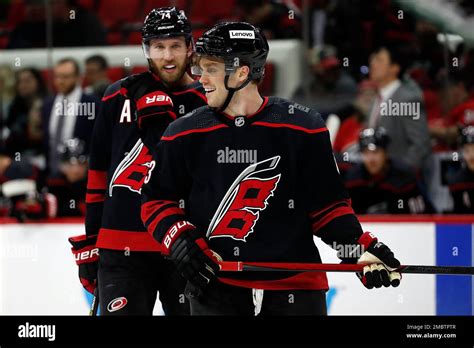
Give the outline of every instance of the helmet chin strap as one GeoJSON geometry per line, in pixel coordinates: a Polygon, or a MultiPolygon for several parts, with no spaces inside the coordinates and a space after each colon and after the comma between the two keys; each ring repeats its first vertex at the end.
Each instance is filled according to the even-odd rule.
{"type": "Polygon", "coordinates": [[[245,82],[243,82],[239,87],[235,88],[228,87],[228,83],[229,77],[231,75],[226,75],[225,78],[224,83],[225,87],[228,91],[228,93],[223,105],[217,108],[216,107],[217,111],[223,112],[226,109],[230,102],[235,92],[243,88],[248,85],[251,81],[249,77],[245,82]]]}

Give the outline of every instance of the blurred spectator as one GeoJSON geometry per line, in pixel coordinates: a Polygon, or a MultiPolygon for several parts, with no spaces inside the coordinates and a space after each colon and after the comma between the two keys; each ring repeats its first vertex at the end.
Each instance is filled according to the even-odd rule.
{"type": "Polygon", "coordinates": [[[391,157],[398,158],[414,168],[421,168],[431,152],[429,136],[422,93],[416,83],[408,79],[402,79],[409,62],[409,56],[405,47],[389,45],[385,47],[381,47],[374,52],[370,60],[370,79],[378,84],[379,92],[370,114],[367,124],[372,128],[380,126],[384,127],[390,136],[391,140],[387,150],[391,157]]]}
{"type": "Polygon", "coordinates": [[[462,214],[474,214],[474,126],[468,126],[461,130],[460,140],[462,152],[463,162],[462,166],[459,171],[448,177],[448,183],[450,192],[454,202],[454,206],[453,213],[462,214]]]}
{"type": "Polygon", "coordinates": [[[47,155],[47,163],[49,175],[54,176],[59,173],[59,163],[58,146],[62,143],[69,139],[77,138],[85,142],[85,152],[88,153],[88,146],[95,118],[98,113],[99,100],[93,96],[84,94],[80,86],[80,72],[78,63],[73,58],[64,58],[57,63],[54,69],[54,84],[57,94],[45,101],[42,112],[43,129],[45,142],[44,143],[47,155]]]}
{"type": "Polygon", "coordinates": [[[450,73],[444,86],[441,92],[442,110],[445,115],[442,123],[430,125],[430,133],[433,138],[449,146],[455,146],[457,141],[458,131],[458,125],[466,126],[467,125],[474,125],[474,94],[472,90],[473,86],[473,77],[466,73],[465,69],[459,69],[450,73]]]}
{"type": "Polygon", "coordinates": [[[313,73],[312,78],[309,82],[309,93],[306,97],[306,86],[299,87],[292,98],[300,103],[316,110],[325,118],[331,113],[338,113],[351,104],[357,92],[357,85],[355,81],[341,66],[341,62],[336,54],[335,48],[331,46],[327,46],[323,48],[313,48],[309,53],[310,67],[313,73]]]}
{"type": "MultiPolygon", "coordinates": [[[[53,20],[52,27],[52,47],[96,46],[106,45],[105,29],[96,15],[80,6],[76,0],[50,0],[49,3],[51,7],[53,20]]],[[[8,44],[8,48],[37,48],[46,47],[46,15],[45,2],[36,0],[25,0],[26,4],[26,20],[18,25],[10,35],[10,39],[8,44]]]]}
{"type": "Polygon", "coordinates": [[[359,84],[357,96],[353,103],[351,113],[348,117],[342,120],[341,125],[338,131],[333,144],[333,150],[337,153],[341,153],[345,152],[354,153],[358,151],[358,144],[360,131],[362,130],[364,121],[367,119],[372,105],[377,95],[377,85],[373,82],[369,80],[364,80],[359,84]]]}
{"type": "Polygon", "coordinates": [[[439,32],[433,24],[419,19],[416,23],[416,29],[415,33],[416,37],[415,44],[416,42],[416,59],[418,64],[423,67],[427,74],[426,78],[433,81],[436,77],[440,69],[444,68],[445,63],[444,58],[445,50],[438,40],[437,36],[439,32]]]}
{"type": "Polygon", "coordinates": [[[58,151],[60,156],[59,173],[55,176],[49,177],[47,181],[48,192],[56,197],[58,207],[57,216],[81,216],[85,215],[85,199],[87,180],[87,156],[85,150],[85,142],[77,137],[66,141],[59,145],[58,151]]]}
{"type": "Polygon", "coordinates": [[[26,161],[15,161],[10,157],[4,154],[0,153],[0,217],[13,217],[22,222],[28,219],[40,219],[56,216],[56,202],[54,197],[50,194],[38,192],[38,182],[41,181],[40,172],[37,167],[26,161]]]}
{"type": "Polygon", "coordinates": [[[375,129],[371,128],[365,129],[360,133],[359,144],[362,155],[362,162],[348,170],[346,177],[346,187],[351,197],[354,211],[359,214],[406,214],[429,213],[433,212],[432,206],[422,193],[419,183],[413,170],[395,158],[391,157],[386,150],[390,142],[390,138],[384,128],[380,127],[375,129]]]}
{"type": "Polygon", "coordinates": [[[285,3],[272,0],[237,0],[237,10],[240,10],[242,16],[242,20],[250,23],[262,29],[268,39],[278,39],[301,38],[302,34],[301,20],[299,12],[296,8],[289,8],[285,3]]]}
{"type": "Polygon", "coordinates": [[[6,137],[6,134],[4,134],[4,127],[8,113],[9,107],[15,96],[15,74],[12,68],[8,65],[2,65],[0,68],[0,149],[4,146],[3,142],[6,137]]]}
{"type": "Polygon", "coordinates": [[[314,48],[329,45],[336,47],[339,57],[345,57],[349,59],[350,63],[347,69],[354,73],[359,74],[360,66],[366,62],[371,48],[371,43],[363,37],[367,36],[364,29],[364,22],[369,24],[374,15],[374,6],[371,0],[334,1],[330,0],[309,0],[309,10],[303,14],[308,17],[309,26],[309,47],[314,48]]]}
{"type": "Polygon", "coordinates": [[[372,14],[373,25],[371,31],[373,43],[373,47],[379,47],[388,43],[397,43],[407,47],[411,51],[415,51],[415,35],[416,21],[409,11],[402,10],[397,5],[396,1],[390,0],[371,0],[370,2],[362,1],[366,3],[364,10],[368,10],[367,7],[373,7],[372,14]]]}
{"type": "Polygon", "coordinates": [[[8,181],[18,179],[30,179],[35,181],[39,179],[39,170],[34,166],[30,164],[26,161],[15,161],[9,156],[3,153],[0,153],[0,185],[8,181]]]}
{"type": "Polygon", "coordinates": [[[106,58],[100,55],[94,55],[89,57],[85,61],[85,80],[87,85],[84,90],[86,94],[92,94],[101,99],[107,87],[111,82],[108,78],[107,75],[108,64],[106,58]]]}
{"type": "Polygon", "coordinates": [[[44,82],[40,71],[34,68],[25,68],[20,70],[16,74],[16,85],[15,87],[16,95],[10,106],[7,118],[5,124],[9,133],[5,143],[5,150],[11,157],[16,153],[23,153],[27,150],[33,154],[39,154],[42,149],[42,138],[41,121],[36,112],[47,92],[46,86],[44,82]]]}

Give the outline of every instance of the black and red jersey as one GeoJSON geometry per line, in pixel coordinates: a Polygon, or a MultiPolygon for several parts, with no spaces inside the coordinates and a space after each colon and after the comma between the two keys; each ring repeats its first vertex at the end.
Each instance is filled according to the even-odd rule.
{"type": "Polygon", "coordinates": [[[102,99],[102,106],[94,127],[92,139],[86,199],[87,210],[86,219],[86,231],[88,235],[98,234],[97,247],[109,249],[141,251],[159,251],[160,247],[146,231],[140,218],[141,192],[142,186],[154,169],[154,162],[151,154],[140,138],[140,132],[136,118],[137,102],[159,104],[159,99],[171,97],[174,112],[168,113],[153,109],[151,113],[144,115],[143,120],[150,117],[163,118],[165,127],[174,119],[206,104],[206,100],[201,84],[197,81],[189,85],[170,89],[166,87],[150,73],[146,72],[145,79],[137,79],[138,83],[133,83],[134,75],[118,81],[108,87],[102,99]],[[147,90],[139,93],[140,98],[133,97],[144,82],[148,84],[147,90]]]}
{"type": "Polygon", "coordinates": [[[420,180],[417,176],[415,170],[401,162],[393,159],[387,162],[385,170],[380,175],[372,176],[366,169],[363,163],[356,164],[347,171],[345,175],[345,185],[351,197],[353,208],[357,214],[427,214],[434,213],[434,209],[424,190],[420,180]]]}
{"type": "Polygon", "coordinates": [[[453,199],[454,205],[453,213],[460,214],[474,214],[474,172],[470,170],[467,166],[460,168],[457,172],[450,176],[448,176],[448,183],[450,192],[453,199]]]}
{"type": "MultiPolygon", "coordinates": [[[[338,172],[333,155],[328,132],[320,115],[306,107],[278,98],[265,98],[259,110],[253,115],[231,117],[205,106],[174,122],[167,128],[157,149],[156,165],[149,182],[143,186],[142,218],[148,230],[159,243],[168,231],[186,220],[208,235],[210,248],[216,252],[226,261],[307,262],[322,262],[313,238],[314,234],[327,243],[355,244],[362,232],[360,225],[352,210],[349,198],[338,172]]],[[[311,272],[301,273],[282,273],[244,272],[239,274],[219,273],[219,279],[225,283],[244,287],[270,289],[328,289],[326,273],[311,272]]]]}

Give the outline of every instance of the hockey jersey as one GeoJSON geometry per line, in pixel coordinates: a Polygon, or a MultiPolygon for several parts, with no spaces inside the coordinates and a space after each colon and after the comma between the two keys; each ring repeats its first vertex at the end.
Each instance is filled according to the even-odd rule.
{"type": "Polygon", "coordinates": [[[345,176],[345,184],[351,198],[353,208],[357,214],[427,214],[434,213],[434,209],[423,189],[419,179],[417,177],[415,171],[403,163],[395,160],[390,160],[387,166],[387,170],[382,174],[375,176],[370,175],[362,163],[357,164],[348,170],[345,176]]]}
{"type": "MultiPolygon", "coordinates": [[[[328,243],[354,244],[362,233],[360,225],[354,214],[334,160],[328,132],[320,115],[303,106],[278,98],[265,98],[259,110],[253,115],[231,117],[205,106],[173,122],[166,130],[158,146],[156,168],[143,188],[142,220],[149,231],[159,243],[170,229],[184,221],[190,222],[198,229],[207,233],[210,247],[226,261],[309,262],[321,263],[321,259],[313,240],[315,234],[328,243]]],[[[277,272],[272,274],[263,272],[245,272],[239,273],[219,272],[221,282],[243,287],[269,289],[328,289],[326,273],[310,272],[303,273],[277,272]]]]}
{"type": "MultiPolygon", "coordinates": [[[[130,82],[133,76],[116,82],[109,86],[104,95],[100,112],[95,124],[92,139],[86,198],[86,234],[91,235],[98,234],[97,247],[102,248],[120,250],[147,251],[160,251],[160,246],[146,231],[140,218],[141,192],[142,186],[154,169],[154,162],[151,154],[140,138],[140,131],[136,117],[137,100],[133,97],[144,93],[137,93],[137,84],[130,82]]],[[[155,93],[150,93],[150,87],[146,93],[146,103],[150,102],[159,104],[159,98],[171,97],[174,110],[174,115],[157,111],[145,115],[144,119],[151,117],[163,117],[165,127],[175,118],[183,115],[198,107],[206,105],[206,99],[201,84],[197,81],[189,85],[168,90],[152,73],[147,72],[145,77],[148,81],[152,79],[150,86],[152,91],[159,91],[155,93]]],[[[141,81],[138,85],[140,89],[141,81]]]]}

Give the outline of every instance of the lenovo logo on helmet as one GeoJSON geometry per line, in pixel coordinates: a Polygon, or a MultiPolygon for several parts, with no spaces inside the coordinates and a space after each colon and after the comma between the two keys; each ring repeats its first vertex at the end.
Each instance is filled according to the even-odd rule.
{"type": "Polygon", "coordinates": [[[255,32],[251,30],[231,30],[229,31],[230,35],[230,38],[245,39],[255,39],[255,32]]]}

